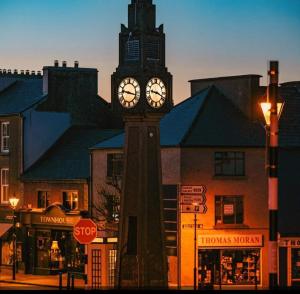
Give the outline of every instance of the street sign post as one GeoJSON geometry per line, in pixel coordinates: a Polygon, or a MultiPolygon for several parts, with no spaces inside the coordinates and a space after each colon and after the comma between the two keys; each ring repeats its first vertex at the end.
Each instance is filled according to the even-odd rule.
{"type": "Polygon", "coordinates": [[[206,214],[208,209],[206,205],[206,203],[207,199],[205,194],[207,190],[206,186],[202,185],[198,185],[200,186],[181,186],[181,212],[186,213],[193,213],[206,214]]]}
{"type": "Polygon", "coordinates": [[[74,227],[73,234],[74,238],[81,244],[85,244],[86,245],[91,243],[97,236],[97,225],[90,219],[81,219],[76,223],[74,227]]]}

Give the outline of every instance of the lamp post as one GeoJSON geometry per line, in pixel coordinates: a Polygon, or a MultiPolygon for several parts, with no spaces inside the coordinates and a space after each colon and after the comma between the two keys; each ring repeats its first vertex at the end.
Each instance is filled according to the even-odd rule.
{"type": "Polygon", "coordinates": [[[269,138],[266,146],[268,157],[268,198],[269,220],[269,262],[268,266],[269,274],[269,288],[274,289],[278,287],[278,144],[279,120],[283,107],[283,103],[278,103],[278,92],[279,70],[278,61],[270,61],[270,69],[268,73],[270,80],[267,92],[267,101],[260,104],[266,121],[267,138],[269,138]]]}
{"type": "Polygon", "coordinates": [[[15,210],[18,204],[19,200],[19,199],[14,196],[9,199],[9,202],[13,210],[13,256],[12,273],[12,279],[15,280],[16,278],[16,229],[15,214],[15,210]]]}
{"type": "Polygon", "coordinates": [[[193,203],[194,209],[194,290],[197,290],[197,213],[199,210],[199,203],[193,203]]]}

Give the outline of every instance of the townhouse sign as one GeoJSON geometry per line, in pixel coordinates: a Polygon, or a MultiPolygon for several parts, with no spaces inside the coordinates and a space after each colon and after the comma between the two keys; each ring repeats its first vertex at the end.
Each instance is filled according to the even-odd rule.
{"type": "Polygon", "coordinates": [[[229,235],[225,234],[227,235],[208,235],[204,236],[202,235],[198,235],[198,246],[201,247],[262,247],[263,245],[263,235],[229,235]]]}

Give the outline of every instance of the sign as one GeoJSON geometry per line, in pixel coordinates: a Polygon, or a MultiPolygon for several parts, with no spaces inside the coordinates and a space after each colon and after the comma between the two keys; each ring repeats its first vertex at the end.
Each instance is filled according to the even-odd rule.
{"type": "Polygon", "coordinates": [[[228,204],[224,205],[224,215],[228,215],[229,216],[234,215],[234,205],[232,204],[228,204]]]}
{"type": "Polygon", "coordinates": [[[74,227],[73,234],[74,238],[81,244],[89,244],[96,238],[97,234],[97,225],[90,219],[81,219],[74,227]]]}
{"type": "Polygon", "coordinates": [[[207,191],[206,186],[202,185],[198,185],[200,186],[181,186],[181,194],[205,194],[207,191]]]}
{"type": "Polygon", "coordinates": [[[206,205],[202,204],[204,205],[193,206],[195,205],[182,205],[181,208],[182,212],[187,213],[194,213],[205,214],[207,211],[208,210],[206,205]]]}
{"type": "Polygon", "coordinates": [[[198,246],[201,247],[262,247],[263,245],[263,235],[231,235],[225,234],[227,235],[208,235],[204,236],[202,235],[198,235],[198,246]]]}
{"type": "Polygon", "coordinates": [[[284,247],[296,247],[300,248],[300,239],[281,239],[279,242],[279,246],[284,247]]]}
{"type": "Polygon", "coordinates": [[[184,205],[192,205],[194,203],[201,204],[205,204],[207,199],[206,198],[205,194],[202,194],[198,195],[182,195],[181,200],[181,204],[184,205]]]}

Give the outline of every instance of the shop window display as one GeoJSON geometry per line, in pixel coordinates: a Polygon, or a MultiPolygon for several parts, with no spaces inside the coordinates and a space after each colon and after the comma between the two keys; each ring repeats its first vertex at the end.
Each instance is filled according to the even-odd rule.
{"type": "Polygon", "coordinates": [[[260,249],[254,249],[236,250],[228,249],[229,250],[221,249],[216,249],[214,250],[199,250],[199,255],[198,280],[200,288],[209,288],[213,285],[251,285],[260,284],[260,249]]]}

